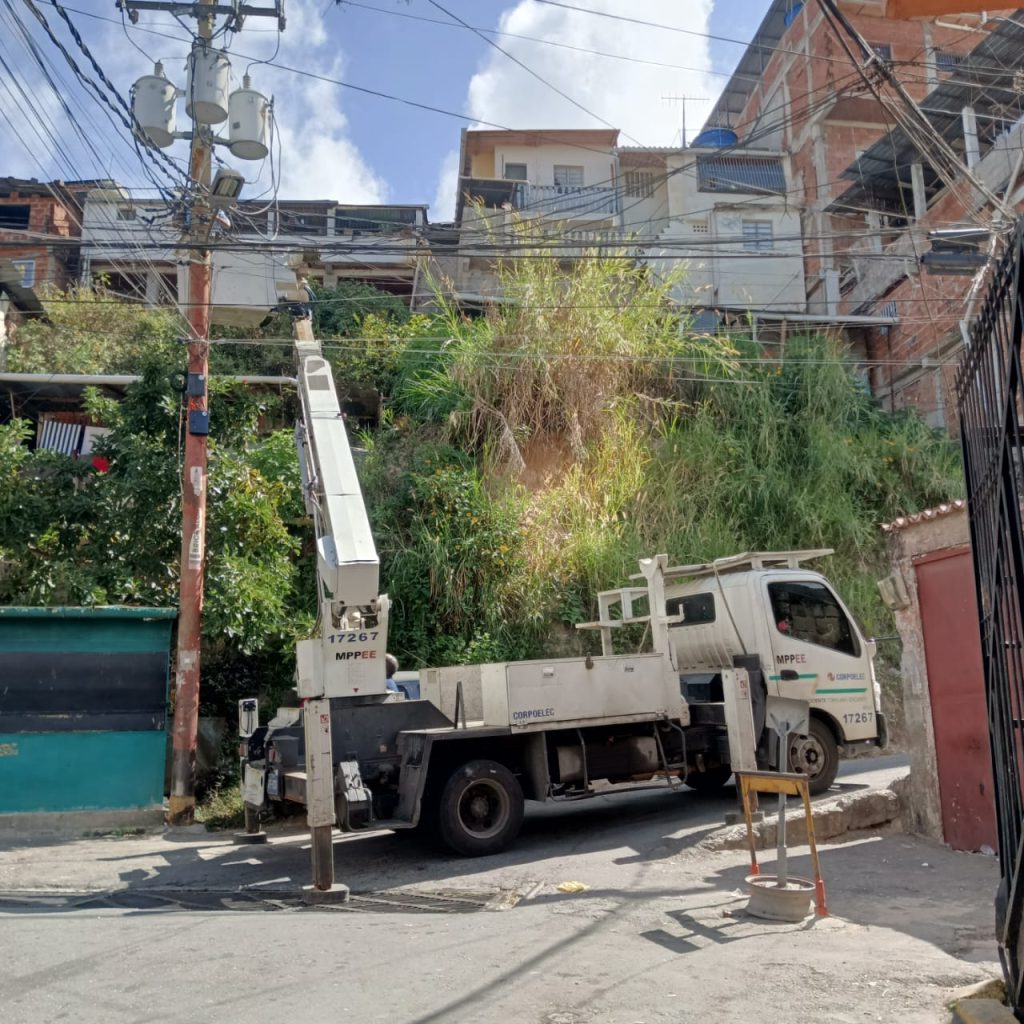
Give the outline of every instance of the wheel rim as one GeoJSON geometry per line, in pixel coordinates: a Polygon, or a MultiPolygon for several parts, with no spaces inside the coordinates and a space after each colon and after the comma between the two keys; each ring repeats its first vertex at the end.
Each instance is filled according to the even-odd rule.
{"type": "Polygon", "coordinates": [[[458,814],[460,825],[466,833],[477,839],[488,839],[498,834],[506,824],[511,810],[508,795],[499,784],[490,780],[475,780],[467,786],[460,797],[458,805],[458,814]]]}
{"type": "Polygon", "coordinates": [[[828,757],[824,747],[816,737],[812,736],[796,737],[793,741],[791,747],[791,761],[794,770],[801,771],[812,779],[816,778],[826,769],[828,757]]]}

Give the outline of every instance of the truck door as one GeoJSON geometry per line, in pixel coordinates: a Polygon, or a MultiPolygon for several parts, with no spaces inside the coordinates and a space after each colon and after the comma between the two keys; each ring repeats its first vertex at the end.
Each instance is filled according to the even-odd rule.
{"type": "Polygon", "coordinates": [[[805,700],[831,717],[847,741],[874,738],[876,732],[871,653],[847,611],[828,585],[821,578],[782,576],[766,579],[766,609],[771,618],[772,653],[775,664],[769,678],[779,696],[805,700]]]}

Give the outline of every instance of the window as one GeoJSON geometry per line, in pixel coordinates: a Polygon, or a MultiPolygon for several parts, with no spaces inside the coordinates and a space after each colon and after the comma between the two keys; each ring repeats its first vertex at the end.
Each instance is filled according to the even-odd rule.
{"type": "Polygon", "coordinates": [[[504,177],[506,180],[527,181],[527,165],[524,163],[506,163],[504,177]]]}
{"type": "Polygon", "coordinates": [[[278,212],[278,227],[280,231],[299,234],[323,236],[327,235],[327,226],[328,218],[325,213],[313,212],[302,210],[290,210],[281,207],[278,212]]]}
{"type": "Polygon", "coordinates": [[[792,639],[813,644],[855,657],[860,655],[859,644],[848,619],[830,590],[822,583],[806,581],[768,583],[768,590],[777,630],[792,639]]]}
{"type": "Polygon", "coordinates": [[[744,158],[721,156],[698,156],[697,161],[698,190],[704,192],[753,194],[784,194],[786,190],[785,171],[781,160],[770,158],[744,158]]]}
{"type": "Polygon", "coordinates": [[[670,616],[683,614],[683,622],[673,626],[707,624],[715,622],[716,618],[714,595],[710,593],[703,593],[666,600],[666,614],[670,616]]]}
{"type": "Polygon", "coordinates": [[[27,229],[29,225],[30,209],[29,204],[8,204],[0,206],[0,229],[27,229]]]}
{"type": "Polygon", "coordinates": [[[30,288],[34,287],[35,281],[36,263],[35,259],[18,259],[10,261],[18,273],[21,286],[25,288],[30,288]]]}
{"type": "Polygon", "coordinates": [[[559,186],[573,188],[579,188],[583,186],[584,180],[583,167],[579,165],[554,165],[554,185],[559,186]]]}
{"type": "Polygon", "coordinates": [[[878,57],[891,62],[892,56],[892,50],[891,45],[879,43],[869,43],[870,47],[878,57]]]}
{"type": "Polygon", "coordinates": [[[948,73],[953,71],[965,62],[965,56],[946,51],[935,50],[935,62],[936,70],[941,73],[948,73]]]}
{"type": "Polygon", "coordinates": [[[335,214],[335,232],[339,234],[348,232],[369,233],[392,233],[416,226],[418,210],[414,208],[388,207],[352,207],[339,208],[335,214]]]}
{"type": "Polygon", "coordinates": [[[771,221],[744,220],[742,224],[743,242],[743,249],[753,251],[770,251],[773,247],[773,226],[771,221]]]}
{"type": "Polygon", "coordinates": [[[628,170],[623,173],[625,194],[630,197],[641,198],[651,198],[654,193],[654,175],[653,171],[633,170],[628,170]]]}
{"type": "Polygon", "coordinates": [[[136,211],[134,207],[129,206],[125,207],[117,207],[117,219],[120,221],[131,221],[136,219],[136,211]]]}

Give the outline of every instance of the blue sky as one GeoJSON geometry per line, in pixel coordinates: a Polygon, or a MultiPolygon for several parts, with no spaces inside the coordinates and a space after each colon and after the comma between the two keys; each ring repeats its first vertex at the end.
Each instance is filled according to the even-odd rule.
{"type": "MultiPolygon", "coordinates": [[[[665,95],[715,98],[743,50],[740,45],[708,39],[707,34],[749,40],[770,0],[570,0],[571,4],[675,27],[686,32],[658,30],[527,0],[437,0],[441,6],[470,24],[656,62],[668,67],[611,59],[506,36],[489,36],[543,78],[598,117],[623,129],[630,141],[659,146],[679,141],[680,108],[661,99],[665,95]]],[[[239,54],[269,59],[278,48],[275,62],[511,127],[581,127],[599,124],[464,27],[429,23],[404,16],[450,21],[430,0],[361,0],[365,6],[321,0],[287,0],[288,27],[279,40],[271,20],[252,19],[230,45],[234,72],[240,77],[246,63],[239,54]]],[[[428,202],[434,221],[450,215],[454,192],[454,160],[463,121],[362,94],[265,64],[251,68],[255,87],[275,97],[282,144],[281,197],[333,198],[343,202],[428,202]]],[[[105,172],[139,185],[138,158],[77,84],[59,51],[30,18],[24,21],[42,54],[64,78],[64,107],[19,36],[7,10],[0,15],[1,86],[0,103],[14,122],[15,146],[7,146],[4,173],[40,177],[92,177],[105,172]],[[10,101],[20,84],[31,98],[31,111],[10,101]],[[50,127],[40,139],[40,118],[50,127]]],[[[121,27],[113,0],[66,0],[68,13],[107,74],[125,96],[134,78],[148,71],[146,55],[164,58],[169,78],[184,86],[185,31],[166,16],[143,14],[138,26],[121,27]]],[[[270,167],[240,163],[224,156],[253,177],[247,194],[257,195],[270,186],[270,167]]],[[[84,67],[88,66],[50,4],[38,6],[84,67]]],[[[708,104],[691,100],[686,113],[690,132],[702,120],[708,104]]],[[[180,159],[186,153],[183,142],[169,152],[180,159]]]]}

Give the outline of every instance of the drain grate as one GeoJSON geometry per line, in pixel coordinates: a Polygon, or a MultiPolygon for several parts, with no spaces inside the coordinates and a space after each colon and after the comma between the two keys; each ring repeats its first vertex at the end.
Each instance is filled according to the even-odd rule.
{"type": "Polygon", "coordinates": [[[388,890],[366,893],[352,893],[347,903],[325,908],[347,912],[380,913],[470,913],[486,910],[503,895],[501,890],[482,891],[449,889],[436,890],[388,890]]]}
{"type": "Polygon", "coordinates": [[[273,890],[265,889],[225,890],[138,888],[99,892],[43,891],[16,891],[0,892],[0,912],[69,912],[86,910],[111,909],[150,911],[208,911],[263,912],[283,910],[309,910],[366,913],[441,913],[452,914],[511,909],[520,898],[515,890],[496,889],[478,890],[456,889],[398,889],[353,893],[347,903],[308,907],[297,890],[273,890]]]}

